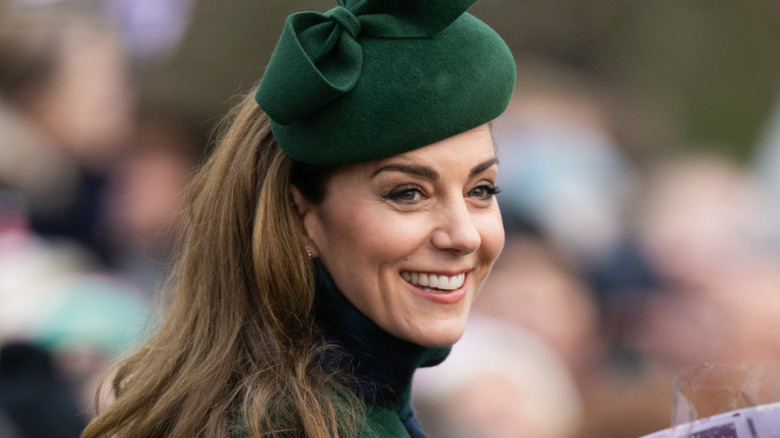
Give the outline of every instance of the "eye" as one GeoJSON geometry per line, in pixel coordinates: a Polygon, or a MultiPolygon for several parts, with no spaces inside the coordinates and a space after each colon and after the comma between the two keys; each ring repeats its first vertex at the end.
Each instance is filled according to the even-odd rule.
{"type": "Polygon", "coordinates": [[[394,188],[384,195],[382,196],[385,198],[393,201],[405,203],[413,203],[420,200],[424,194],[421,188],[417,186],[403,185],[394,188]]]}
{"type": "Polygon", "coordinates": [[[467,196],[479,198],[483,200],[487,200],[501,192],[500,188],[496,186],[488,184],[483,184],[474,188],[469,192],[467,196]]]}

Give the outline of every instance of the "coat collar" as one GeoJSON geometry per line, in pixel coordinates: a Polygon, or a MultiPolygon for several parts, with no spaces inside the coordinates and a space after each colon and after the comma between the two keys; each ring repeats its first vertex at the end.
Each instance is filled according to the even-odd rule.
{"type": "Polygon", "coordinates": [[[354,391],[367,403],[395,411],[404,423],[413,419],[410,403],[412,378],[417,368],[438,365],[447,357],[452,347],[440,348],[424,347],[398,338],[386,332],[358,310],[338,289],[325,267],[318,263],[316,268],[317,286],[314,308],[314,320],[327,347],[319,360],[328,369],[347,373],[355,378],[354,391]]]}

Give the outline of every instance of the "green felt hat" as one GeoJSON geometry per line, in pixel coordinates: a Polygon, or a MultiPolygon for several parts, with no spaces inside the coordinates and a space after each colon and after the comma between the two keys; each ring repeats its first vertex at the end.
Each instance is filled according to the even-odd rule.
{"type": "Polygon", "coordinates": [[[465,11],[475,0],[337,0],[338,6],[326,13],[302,12],[289,16],[256,94],[256,100],[270,118],[273,133],[283,150],[296,160],[315,165],[336,165],[360,162],[392,156],[445,139],[493,120],[505,110],[513,91],[516,73],[512,54],[500,36],[488,26],[465,11]]]}

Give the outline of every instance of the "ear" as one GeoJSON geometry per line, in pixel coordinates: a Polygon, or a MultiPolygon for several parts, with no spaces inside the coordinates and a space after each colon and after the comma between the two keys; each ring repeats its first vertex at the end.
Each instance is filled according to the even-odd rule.
{"type": "Polygon", "coordinates": [[[315,242],[312,238],[316,220],[316,206],[306,199],[294,185],[289,184],[289,193],[292,200],[297,217],[303,241],[312,258],[317,258],[319,255],[319,251],[315,242]]]}

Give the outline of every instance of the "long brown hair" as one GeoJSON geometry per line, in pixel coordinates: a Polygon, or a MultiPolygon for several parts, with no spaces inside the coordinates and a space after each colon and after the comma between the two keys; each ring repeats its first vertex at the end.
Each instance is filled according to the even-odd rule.
{"type": "Polygon", "coordinates": [[[112,437],[274,437],[281,436],[334,437],[351,436],[357,428],[360,404],[339,377],[325,373],[316,363],[319,346],[310,319],[315,287],[313,271],[302,242],[295,210],[289,195],[290,173],[294,164],[274,140],[267,117],[249,95],[238,105],[212,156],[194,179],[189,198],[182,254],[171,277],[172,298],[161,326],[139,350],[119,364],[113,382],[114,401],[89,424],[81,438],[112,437]]]}

